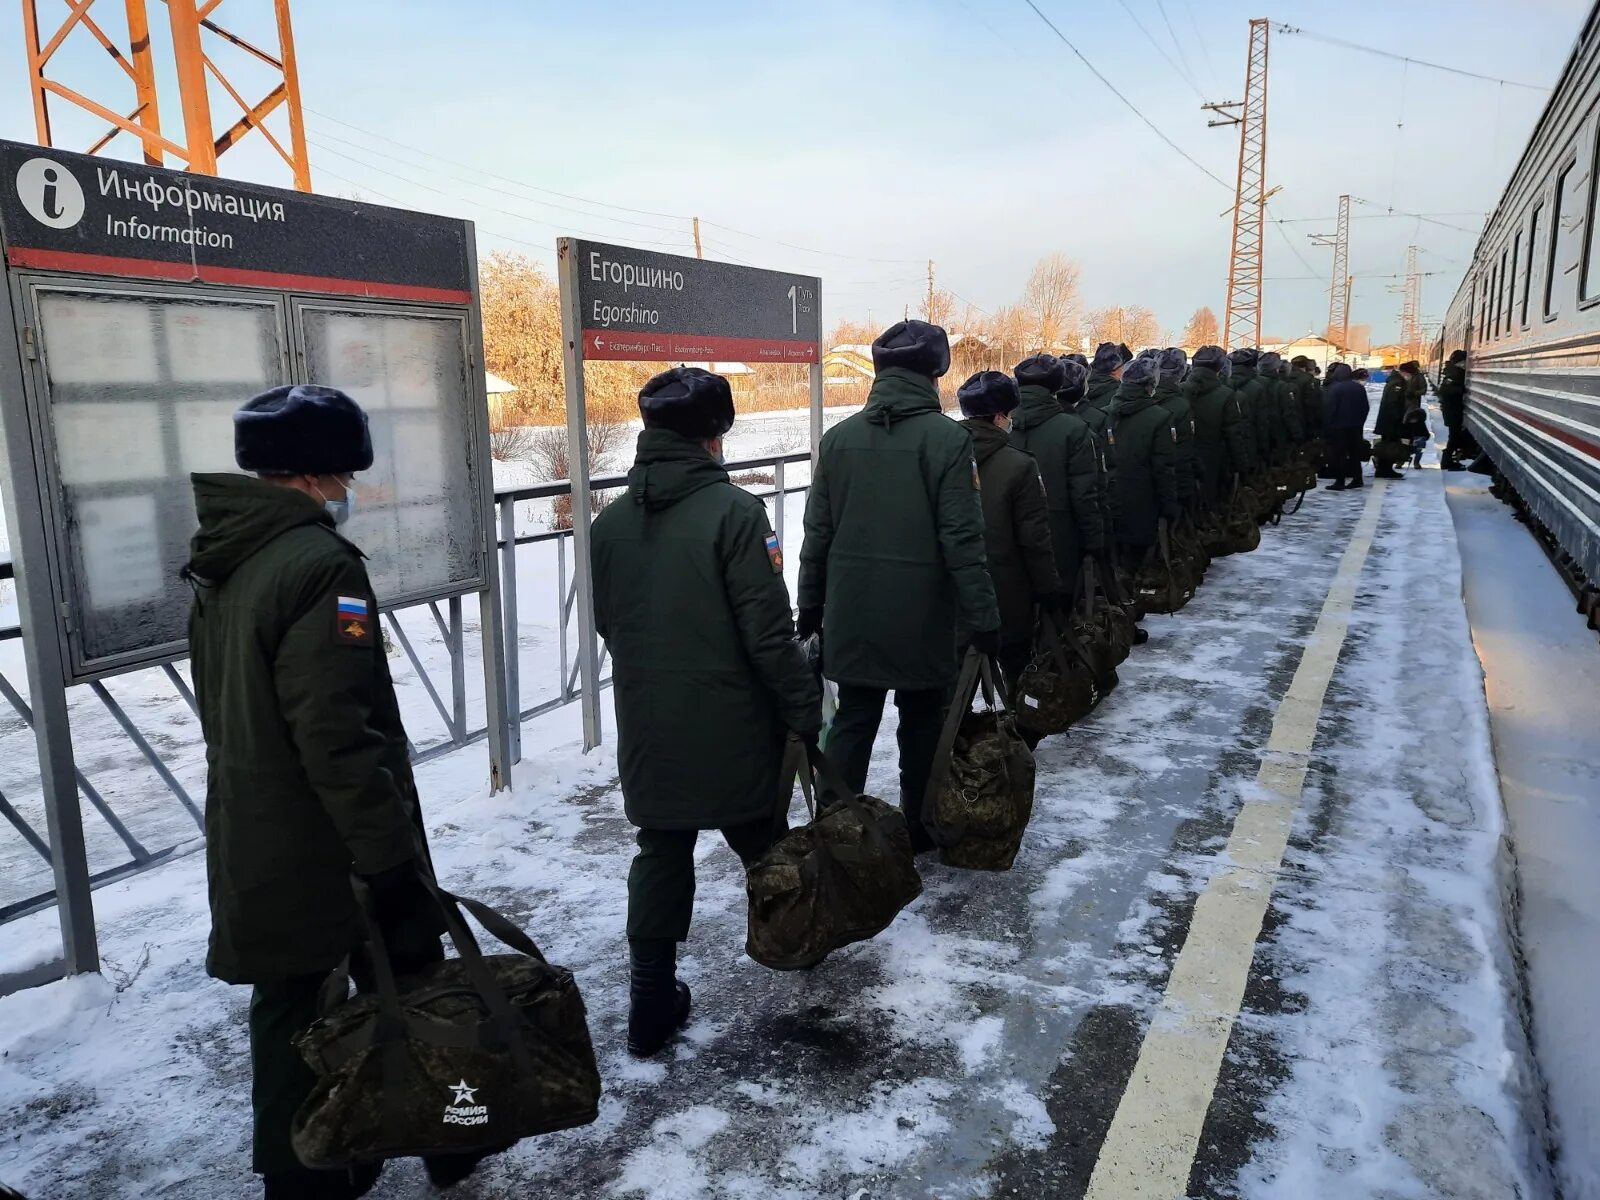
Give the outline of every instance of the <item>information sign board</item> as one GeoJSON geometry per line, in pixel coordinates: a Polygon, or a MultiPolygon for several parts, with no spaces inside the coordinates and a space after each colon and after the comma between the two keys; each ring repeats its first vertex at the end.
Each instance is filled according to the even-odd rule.
{"type": "Polygon", "coordinates": [[[570,252],[576,272],[584,358],[599,360],[719,360],[752,363],[819,363],[819,278],[573,239],[570,252]]]}

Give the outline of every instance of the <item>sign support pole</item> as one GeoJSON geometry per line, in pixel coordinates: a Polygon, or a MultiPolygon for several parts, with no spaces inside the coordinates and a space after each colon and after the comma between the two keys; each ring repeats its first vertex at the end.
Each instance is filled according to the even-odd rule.
{"type": "MultiPolygon", "coordinates": [[[[466,251],[473,311],[468,326],[468,388],[472,402],[474,455],[480,464],[478,504],[483,515],[483,588],[477,593],[484,674],[486,731],[490,762],[490,793],[512,787],[512,766],[521,757],[512,748],[520,744],[520,713],[509,701],[504,627],[500,601],[499,558],[497,551],[497,519],[489,442],[483,361],[475,231],[468,230],[466,251]]],[[[516,566],[513,542],[512,569],[516,566]]]]}
{"type": "Polygon", "coordinates": [[[818,335],[817,361],[811,364],[809,370],[810,402],[810,449],[812,461],[813,477],[820,450],[820,443],[824,429],[824,369],[823,365],[824,347],[821,338],[823,328],[820,311],[820,286],[816,302],[818,335]]]}
{"type": "MultiPolygon", "coordinates": [[[[63,950],[62,966],[67,974],[97,972],[100,964],[66,693],[64,650],[58,631],[60,617],[54,606],[47,557],[48,542],[37,462],[33,450],[20,360],[0,355],[0,427],[3,431],[9,486],[3,486],[6,522],[13,540],[13,568],[40,773],[40,785],[46,816],[63,950]]],[[[11,286],[0,283],[0,329],[16,329],[11,286]]]]}
{"type": "Polygon", "coordinates": [[[557,245],[564,350],[563,355],[574,556],[575,611],[578,623],[578,654],[584,751],[598,748],[602,739],[599,672],[599,642],[592,595],[591,506],[584,370],[583,328],[579,287],[579,265],[573,239],[561,238],[557,245]]]}

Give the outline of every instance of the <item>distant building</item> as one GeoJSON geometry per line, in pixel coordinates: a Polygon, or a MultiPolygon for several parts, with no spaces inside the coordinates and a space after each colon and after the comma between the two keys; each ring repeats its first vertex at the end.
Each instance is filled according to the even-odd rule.
{"type": "Polygon", "coordinates": [[[736,401],[742,397],[748,397],[754,393],[756,385],[756,371],[750,364],[739,362],[680,362],[672,365],[703,369],[726,378],[736,401]]]}
{"type": "Polygon", "coordinates": [[[511,403],[510,399],[518,390],[514,385],[490,372],[485,371],[488,415],[490,427],[497,430],[504,427],[506,419],[506,407],[511,403]]]}

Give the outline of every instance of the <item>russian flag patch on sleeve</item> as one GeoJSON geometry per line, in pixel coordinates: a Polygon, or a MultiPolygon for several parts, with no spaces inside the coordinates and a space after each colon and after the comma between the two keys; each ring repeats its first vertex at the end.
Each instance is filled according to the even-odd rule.
{"type": "Polygon", "coordinates": [[[766,537],[765,542],[768,556],[774,573],[782,574],[783,562],[781,547],[779,539],[775,533],[769,532],[766,537]]]}
{"type": "Polygon", "coordinates": [[[371,643],[371,617],[368,600],[359,597],[337,596],[336,601],[336,630],[340,640],[361,644],[371,643]]]}

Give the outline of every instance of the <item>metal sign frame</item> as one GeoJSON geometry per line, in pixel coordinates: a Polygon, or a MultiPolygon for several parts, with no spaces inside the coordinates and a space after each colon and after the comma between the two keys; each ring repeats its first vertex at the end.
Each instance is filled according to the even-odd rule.
{"type": "MultiPolygon", "coordinates": [[[[732,278],[782,275],[814,284],[816,338],[809,358],[754,358],[755,362],[809,362],[809,417],[811,457],[814,466],[823,430],[822,295],[820,279],[600,243],[561,237],[557,242],[558,276],[561,312],[569,474],[571,483],[575,602],[579,619],[578,654],[584,747],[587,752],[601,745],[603,734],[600,704],[600,647],[593,602],[591,528],[592,519],[585,381],[585,328],[580,250],[591,247],[624,253],[657,266],[677,266],[692,273],[710,266],[732,278]]],[[[691,340],[677,347],[687,351],[674,357],[671,342],[658,340],[649,352],[604,354],[605,360],[662,361],[717,359],[718,353],[700,354],[699,349],[719,350],[712,342],[760,344],[764,339],[739,332],[726,333],[707,329],[681,329],[668,332],[691,340]],[[693,334],[709,344],[704,347],[692,346],[693,334]]],[[[621,334],[649,338],[653,335],[622,329],[621,334]]]]}
{"type": "MultiPolygon", "coordinates": [[[[80,798],[67,701],[68,685],[180,658],[187,648],[179,642],[80,663],[68,623],[68,580],[57,445],[47,423],[50,399],[34,298],[45,291],[259,305],[272,308],[284,382],[308,382],[302,320],[307,311],[329,309],[356,315],[446,318],[460,323],[467,425],[461,444],[475,470],[470,502],[479,516],[472,572],[447,586],[380,598],[385,608],[469,595],[478,597],[491,791],[510,786],[513,713],[507,711],[494,500],[474,229],[469,223],[123,164],[39,149],[36,157],[138,175],[169,198],[174,193],[233,197],[228,203],[276,204],[293,218],[296,204],[311,204],[304,217],[318,236],[371,210],[373,229],[417,227],[452,238],[460,253],[459,278],[445,287],[407,287],[403,257],[374,264],[374,285],[274,272],[272,260],[286,233],[256,245],[237,238],[254,257],[237,269],[198,254],[179,264],[157,253],[140,260],[99,259],[64,246],[52,249],[17,248],[14,226],[8,226],[0,301],[0,434],[5,470],[1,485],[8,530],[63,951],[61,959],[27,973],[29,982],[98,969],[99,960],[80,798]]],[[[0,142],[0,152],[11,157],[31,149],[0,142]]],[[[34,231],[26,235],[45,245],[49,238],[34,231]]],[[[450,261],[441,251],[428,266],[450,261]]]]}

